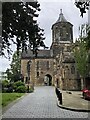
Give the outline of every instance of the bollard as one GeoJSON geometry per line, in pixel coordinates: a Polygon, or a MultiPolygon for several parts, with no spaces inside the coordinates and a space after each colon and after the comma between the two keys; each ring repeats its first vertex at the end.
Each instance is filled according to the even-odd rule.
{"type": "Polygon", "coordinates": [[[58,88],[55,89],[57,97],[59,97],[58,94],[59,96],[59,92],[58,88]]]}
{"type": "Polygon", "coordinates": [[[59,93],[59,102],[62,106],[62,93],[59,93]]]}
{"type": "Polygon", "coordinates": [[[62,92],[61,94],[59,89],[58,95],[58,99],[60,104],[62,105],[62,92]]]}
{"type": "Polygon", "coordinates": [[[56,93],[56,94],[60,104],[62,105],[62,93],[59,92],[61,91],[57,88],[55,89],[56,93]]]}

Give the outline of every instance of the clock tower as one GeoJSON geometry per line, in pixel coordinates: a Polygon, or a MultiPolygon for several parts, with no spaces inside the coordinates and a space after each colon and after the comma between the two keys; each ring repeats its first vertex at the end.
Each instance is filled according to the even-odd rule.
{"type": "Polygon", "coordinates": [[[73,43],[73,25],[69,22],[67,21],[62,12],[62,9],[60,9],[60,12],[58,20],[52,25],[52,42],[51,49],[53,49],[53,54],[55,55],[59,53],[57,52],[59,52],[64,48],[62,46],[66,44],[70,44],[73,43]]]}

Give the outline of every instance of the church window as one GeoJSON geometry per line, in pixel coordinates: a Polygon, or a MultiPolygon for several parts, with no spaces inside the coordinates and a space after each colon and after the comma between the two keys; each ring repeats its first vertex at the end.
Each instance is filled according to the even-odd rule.
{"type": "Polygon", "coordinates": [[[64,26],[63,31],[63,38],[66,38],[66,28],[64,26]]]}
{"type": "Polygon", "coordinates": [[[28,77],[27,76],[25,82],[27,85],[28,81],[28,77]]]}
{"type": "Polygon", "coordinates": [[[60,29],[60,34],[61,38],[63,34],[63,29],[61,27],[60,29]]]}
{"type": "Polygon", "coordinates": [[[75,67],[73,65],[71,68],[71,73],[74,74],[75,74],[75,67]]]}
{"type": "Polygon", "coordinates": [[[37,70],[39,70],[39,61],[37,61],[37,70]]]}
{"type": "Polygon", "coordinates": [[[58,31],[56,34],[56,42],[58,42],[59,36],[60,36],[58,31]]]}
{"type": "Polygon", "coordinates": [[[39,72],[37,72],[37,77],[39,77],[39,72]]]}
{"type": "Polygon", "coordinates": [[[49,68],[49,61],[47,61],[47,71],[49,68]]]}

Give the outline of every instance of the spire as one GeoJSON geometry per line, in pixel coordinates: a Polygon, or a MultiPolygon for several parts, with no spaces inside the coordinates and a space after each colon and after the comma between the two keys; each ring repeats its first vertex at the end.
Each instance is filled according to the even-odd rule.
{"type": "Polygon", "coordinates": [[[60,14],[62,14],[62,9],[60,9],[60,14]]]}
{"type": "Polygon", "coordinates": [[[61,22],[67,22],[67,21],[64,16],[62,12],[62,9],[60,9],[60,12],[58,20],[57,19],[56,23],[61,22]]]}

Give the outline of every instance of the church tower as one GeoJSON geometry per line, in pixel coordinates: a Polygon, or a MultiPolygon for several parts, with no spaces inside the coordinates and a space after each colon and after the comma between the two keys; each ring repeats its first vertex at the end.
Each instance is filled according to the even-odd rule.
{"type": "Polygon", "coordinates": [[[60,53],[61,49],[62,51],[62,46],[61,48],[62,44],[68,44],[73,43],[73,25],[69,22],[67,21],[62,12],[62,9],[60,9],[60,12],[58,20],[52,25],[52,42],[51,49],[53,49],[53,53],[55,57],[58,52],[60,53]]]}
{"type": "Polygon", "coordinates": [[[23,75],[24,81],[27,87],[29,86],[33,88],[34,86],[41,85],[47,85],[49,86],[54,85],[58,87],[60,87],[60,89],[67,90],[80,90],[80,83],[81,85],[80,77],[77,71],[73,54],[72,55],[73,40],[73,25],[69,22],[67,21],[62,12],[62,10],[61,8],[58,20],[52,25],[52,44],[50,48],[51,49],[45,50],[47,49],[40,49],[38,52],[37,57],[33,57],[33,53],[29,48],[27,51],[23,51],[21,57],[21,74],[23,75]],[[28,66],[28,62],[32,63],[28,66]],[[27,68],[29,68],[29,72],[28,70],[27,68]]]}

